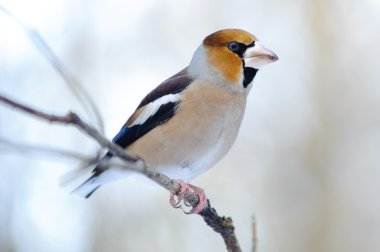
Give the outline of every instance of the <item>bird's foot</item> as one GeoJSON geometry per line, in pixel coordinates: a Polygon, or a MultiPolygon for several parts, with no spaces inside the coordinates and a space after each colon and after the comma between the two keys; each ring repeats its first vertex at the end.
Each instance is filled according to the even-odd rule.
{"type": "Polygon", "coordinates": [[[203,189],[190,184],[186,184],[183,180],[177,180],[177,181],[180,185],[180,190],[176,193],[171,193],[170,198],[170,203],[173,207],[177,208],[181,208],[181,203],[187,195],[192,192],[196,194],[198,197],[198,202],[196,206],[195,207],[191,204],[184,201],[185,206],[189,207],[193,207],[189,212],[185,212],[185,213],[190,214],[196,214],[200,212],[205,208],[209,205],[208,204],[206,196],[203,189]]]}

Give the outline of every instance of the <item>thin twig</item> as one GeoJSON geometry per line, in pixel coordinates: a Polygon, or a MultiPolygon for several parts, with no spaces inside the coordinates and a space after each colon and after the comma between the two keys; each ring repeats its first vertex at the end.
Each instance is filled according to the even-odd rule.
{"type": "Polygon", "coordinates": [[[29,26],[25,24],[18,18],[14,15],[7,9],[0,5],[0,10],[4,13],[10,18],[22,29],[32,42],[35,47],[49,62],[64,80],[67,85],[72,93],[77,99],[84,109],[88,114],[93,116],[99,131],[104,135],[104,127],[102,118],[98,109],[94,102],[90,96],[80,83],[64,66],[61,62],[56,56],[52,50],[39,33],[38,31],[29,26]]]}
{"type": "Polygon", "coordinates": [[[97,160],[99,160],[99,158],[94,159],[94,155],[88,156],[89,155],[84,155],[80,153],[68,150],[54,148],[50,146],[44,146],[29,144],[25,144],[17,143],[13,141],[0,137],[0,149],[3,153],[3,151],[21,152],[24,154],[34,154],[47,156],[51,156],[51,155],[78,160],[89,163],[93,163],[97,160]]]}
{"type": "Polygon", "coordinates": [[[256,223],[256,219],[254,215],[252,218],[252,252],[256,252],[257,250],[257,236],[256,223]]]}

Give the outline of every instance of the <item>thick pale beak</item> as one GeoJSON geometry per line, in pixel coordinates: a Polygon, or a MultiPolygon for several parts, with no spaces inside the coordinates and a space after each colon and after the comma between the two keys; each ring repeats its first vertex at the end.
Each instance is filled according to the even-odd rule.
{"type": "Polygon", "coordinates": [[[250,47],[246,50],[243,58],[245,62],[245,67],[250,67],[255,69],[259,69],[263,66],[270,63],[277,61],[279,58],[274,52],[264,47],[260,42],[256,41],[254,46],[250,47]]]}

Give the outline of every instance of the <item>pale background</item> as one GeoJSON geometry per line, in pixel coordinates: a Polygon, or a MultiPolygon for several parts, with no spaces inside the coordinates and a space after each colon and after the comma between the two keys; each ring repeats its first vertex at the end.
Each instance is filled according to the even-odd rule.
{"type": "MultiPolygon", "coordinates": [[[[378,0],[258,1],[173,1],[144,0],[134,1],[111,0],[107,1],[64,0],[0,1],[25,23],[37,28],[65,65],[84,85],[98,105],[105,121],[107,137],[112,138],[145,94],[162,81],[187,65],[195,49],[206,35],[223,28],[242,28],[254,33],[267,46],[279,54],[280,60],[260,71],[255,80],[239,136],[229,155],[210,171],[193,182],[203,188],[220,214],[232,215],[243,251],[249,251],[251,246],[251,217],[256,215],[258,226],[259,252],[375,252],[380,251],[380,82],[379,74],[380,38],[380,4],[378,0]]],[[[71,196],[58,185],[60,176],[76,166],[76,162],[44,156],[36,156],[2,151],[0,158],[0,251],[40,252],[125,251],[224,251],[224,245],[220,237],[204,224],[200,216],[187,216],[168,205],[168,193],[157,186],[134,179],[124,180],[102,188],[90,200],[82,201],[71,196]]],[[[0,12],[0,92],[49,112],[64,113],[70,109],[84,114],[60,77],[37,51],[19,28],[0,12]]],[[[46,124],[0,105],[0,136],[20,142],[60,147],[90,154],[96,150],[96,144],[73,129],[46,124]]]]}

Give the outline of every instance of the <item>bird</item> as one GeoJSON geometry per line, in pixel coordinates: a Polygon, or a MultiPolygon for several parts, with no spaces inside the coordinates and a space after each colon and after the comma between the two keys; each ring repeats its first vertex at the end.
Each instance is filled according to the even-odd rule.
{"type": "MultiPolygon", "coordinates": [[[[236,140],[245,110],[248,95],[252,87],[252,83],[260,68],[279,59],[275,53],[264,46],[252,33],[239,29],[223,29],[206,36],[201,44],[196,50],[188,66],[163,82],[152,91],[146,95],[112,141],[127,151],[140,157],[150,166],[173,179],[177,180],[181,187],[180,192],[170,195],[170,203],[177,208],[178,202],[182,200],[186,192],[195,192],[199,197],[199,203],[189,213],[198,213],[206,206],[207,202],[203,189],[188,183],[212,167],[225,156],[236,140]]],[[[104,167],[99,164],[93,169],[91,176],[71,193],[86,199],[90,197],[100,186],[129,176],[132,172],[115,167],[104,167]]],[[[109,151],[102,160],[110,160],[116,157],[109,151]]]]}

